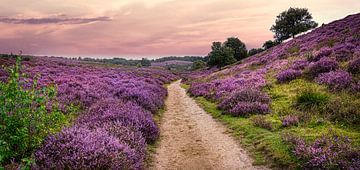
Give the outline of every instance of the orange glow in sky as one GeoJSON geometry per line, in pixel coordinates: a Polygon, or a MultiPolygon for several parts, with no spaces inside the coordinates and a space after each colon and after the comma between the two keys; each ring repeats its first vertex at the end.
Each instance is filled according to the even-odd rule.
{"type": "Polygon", "coordinates": [[[272,39],[273,34],[269,29],[274,22],[277,15],[290,7],[306,7],[313,14],[314,20],[320,24],[343,18],[348,15],[360,12],[360,0],[354,0],[264,0],[147,0],[25,0],[0,0],[0,53],[16,52],[20,50],[27,54],[50,55],[85,56],[155,56],[178,55],[206,55],[210,49],[211,41],[224,41],[227,37],[236,36],[246,44],[248,49],[260,47],[264,41],[272,39]]]}

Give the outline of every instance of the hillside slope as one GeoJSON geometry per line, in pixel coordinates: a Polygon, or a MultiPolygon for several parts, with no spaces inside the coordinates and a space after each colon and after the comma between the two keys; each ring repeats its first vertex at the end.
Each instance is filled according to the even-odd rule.
{"type": "Polygon", "coordinates": [[[224,121],[234,130],[235,134],[242,136],[242,143],[251,146],[254,156],[258,158],[258,163],[272,162],[277,166],[287,167],[318,168],[340,168],[349,169],[359,167],[360,157],[359,147],[360,143],[360,73],[360,14],[355,14],[322,26],[310,32],[251,57],[244,59],[241,63],[210,74],[199,74],[188,77],[190,84],[189,93],[197,98],[200,103],[205,107],[212,104],[217,104],[217,108],[208,109],[216,117],[224,121]]]}

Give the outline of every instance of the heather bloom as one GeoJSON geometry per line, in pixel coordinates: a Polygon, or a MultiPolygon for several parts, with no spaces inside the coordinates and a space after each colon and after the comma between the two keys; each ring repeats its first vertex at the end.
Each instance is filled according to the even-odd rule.
{"type": "Polygon", "coordinates": [[[303,163],[301,164],[302,168],[307,169],[358,169],[360,162],[360,152],[359,148],[355,148],[351,146],[350,140],[346,137],[340,136],[332,132],[331,134],[325,135],[321,138],[316,140],[312,143],[308,144],[303,140],[298,138],[293,141],[295,145],[294,153],[303,163]]]}
{"type": "Polygon", "coordinates": [[[278,82],[282,83],[290,81],[295,79],[301,76],[302,72],[298,70],[288,69],[283,71],[278,74],[277,73],[276,79],[277,77],[278,82]]]}
{"type": "Polygon", "coordinates": [[[346,88],[351,84],[352,78],[350,74],[348,72],[339,70],[337,71],[332,71],[327,73],[323,73],[318,76],[315,80],[317,83],[322,84],[328,85],[331,89],[336,90],[341,90],[346,88]]]}
{"type": "Polygon", "coordinates": [[[297,125],[299,123],[299,119],[298,116],[294,115],[289,115],[287,116],[283,118],[282,118],[281,122],[282,120],[282,126],[286,127],[294,125],[297,125]]]}
{"type": "Polygon", "coordinates": [[[257,126],[265,129],[272,130],[273,128],[271,122],[270,122],[266,120],[265,119],[263,116],[255,116],[251,118],[251,121],[257,126]]]}
{"type": "Polygon", "coordinates": [[[360,58],[357,59],[349,63],[348,70],[350,73],[356,74],[360,73],[360,58]]]}
{"type": "Polygon", "coordinates": [[[330,56],[332,52],[332,49],[328,47],[325,47],[321,49],[315,54],[314,58],[311,59],[311,61],[319,61],[321,58],[330,56]]]}
{"type": "Polygon", "coordinates": [[[252,89],[243,89],[245,90],[240,90],[236,91],[229,97],[223,100],[218,106],[220,109],[224,109],[227,112],[234,116],[246,116],[249,114],[265,114],[270,112],[269,106],[270,100],[269,96],[262,92],[258,90],[252,89]]]}
{"type": "Polygon", "coordinates": [[[294,61],[292,65],[291,64],[290,69],[298,70],[302,70],[306,68],[309,64],[310,63],[306,60],[301,59],[299,60],[294,61]]]}
{"type": "Polygon", "coordinates": [[[75,169],[129,169],[138,168],[136,162],[140,160],[134,159],[134,151],[129,146],[120,143],[118,139],[110,135],[104,129],[97,129],[93,131],[83,127],[74,126],[73,128],[66,129],[54,136],[50,136],[44,141],[44,145],[35,153],[36,163],[39,169],[64,169],[68,168],[75,169]]]}
{"type": "Polygon", "coordinates": [[[318,61],[309,65],[309,72],[312,77],[316,77],[318,75],[322,73],[324,73],[336,70],[338,68],[338,64],[335,60],[325,57],[318,61]]]}

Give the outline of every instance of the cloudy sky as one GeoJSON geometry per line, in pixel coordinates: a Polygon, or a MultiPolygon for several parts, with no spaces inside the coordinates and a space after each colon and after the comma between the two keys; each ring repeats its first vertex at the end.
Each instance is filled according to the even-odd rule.
{"type": "Polygon", "coordinates": [[[292,7],[306,7],[313,14],[314,20],[320,24],[343,18],[348,15],[360,12],[360,0],[354,0],[264,0],[126,0],[0,0],[0,53],[16,52],[20,50],[27,54],[77,56],[155,56],[178,55],[207,55],[212,41],[222,41],[230,36],[239,37],[249,48],[260,47],[264,41],[271,39],[273,34],[269,29],[274,22],[275,18],[280,12],[292,7]]]}

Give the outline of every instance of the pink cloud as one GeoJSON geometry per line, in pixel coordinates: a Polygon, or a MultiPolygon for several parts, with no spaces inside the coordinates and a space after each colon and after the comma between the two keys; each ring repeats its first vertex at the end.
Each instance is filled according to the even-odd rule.
{"type": "Polygon", "coordinates": [[[260,47],[264,41],[271,39],[273,34],[269,29],[273,23],[277,14],[291,6],[307,7],[313,13],[314,19],[320,23],[329,22],[333,20],[342,18],[352,13],[359,12],[355,10],[360,8],[360,4],[357,0],[337,1],[327,1],[323,0],[315,1],[293,1],[281,0],[270,3],[264,0],[255,1],[235,0],[224,1],[218,0],[201,0],[197,1],[187,0],[157,0],[155,4],[140,0],[130,1],[105,1],[96,0],[92,3],[81,0],[75,2],[65,0],[58,6],[44,2],[37,5],[20,5],[9,1],[7,7],[0,7],[0,30],[0,53],[22,50],[26,53],[31,54],[82,55],[136,56],[179,55],[189,54],[198,55],[207,55],[212,41],[224,41],[227,37],[236,36],[246,43],[248,48],[260,47]],[[18,5],[18,9],[12,7],[18,5]]]}

